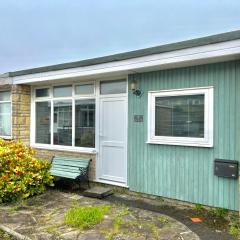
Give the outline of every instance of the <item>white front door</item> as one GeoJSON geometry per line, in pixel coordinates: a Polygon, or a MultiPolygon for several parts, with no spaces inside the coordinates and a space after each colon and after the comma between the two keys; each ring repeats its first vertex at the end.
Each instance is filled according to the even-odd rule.
{"type": "Polygon", "coordinates": [[[100,147],[99,158],[99,180],[107,181],[113,184],[120,184],[127,185],[127,97],[107,97],[100,99],[100,120],[99,143],[100,147]]]}

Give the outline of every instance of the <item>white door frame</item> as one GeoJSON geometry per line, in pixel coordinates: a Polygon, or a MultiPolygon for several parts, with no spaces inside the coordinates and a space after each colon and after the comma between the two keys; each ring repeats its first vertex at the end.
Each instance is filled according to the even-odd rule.
{"type": "MultiPolygon", "coordinates": [[[[126,93],[122,94],[114,94],[100,95],[100,82],[103,80],[97,80],[96,83],[96,90],[97,88],[96,95],[96,123],[96,131],[95,135],[96,139],[96,146],[98,150],[96,158],[96,181],[99,182],[114,185],[123,187],[127,187],[128,179],[128,149],[127,145],[128,141],[128,80],[129,79],[125,78],[126,80],[127,90],[126,88],[126,93]],[[126,165],[125,169],[126,183],[122,183],[100,179],[101,166],[100,165],[100,118],[101,120],[100,113],[100,101],[101,99],[105,99],[108,98],[117,98],[115,99],[121,98],[125,98],[126,104],[126,124],[125,122],[126,130],[125,142],[124,146],[126,150],[125,153],[125,165],[126,165]]],[[[120,80],[118,79],[113,79],[116,80],[120,80]]]]}

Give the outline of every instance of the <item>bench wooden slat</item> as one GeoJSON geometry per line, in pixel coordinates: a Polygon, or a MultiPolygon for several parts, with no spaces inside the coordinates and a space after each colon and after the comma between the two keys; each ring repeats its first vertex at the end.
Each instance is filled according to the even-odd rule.
{"type": "Polygon", "coordinates": [[[69,162],[71,161],[68,162],[60,160],[58,161],[54,161],[53,160],[52,165],[62,165],[66,166],[81,167],[87,167],[88,165],[88,163],[77,162],[73,161],[69,162]]]}
{"type": "Polygon", "coordinates": [[[63,157],[65,158],[58,157],[54,157],[53,159],[58,160],[73,161],[87,162],[91,161],[89,159],[75,158],[67,158],[63,157]]]}
{"type": "MultiPolygon", "coordinates": [[[[67,168],[75,169],[79,171],[80,166],[65,165],[61,164],[52,164],[52,168],[64,168],[69,169],[67,168]]],[[[84,166],[83,168],[85,168],[84,166]]]]}
{"type": "Polygon", "coordinates": [[[76,161],[87,162],[87,164],[90,160],[91,159],[80,158],[68,157],[64,157],[56,156],[55,155],[54,160],[61,160],[72,161],[76,161]]]}
{"type": "Polygon", "coordinates": [[[64,166],[58,165],[60,166],[54,166],[50,169],[55,170],[59,170],[68,172],[72,172],[79,173],[79,168],[72,167],[68,166],[64,166]]]}
{"type": "Polygon", "coordinates": [[[57,162],[55,163],[59,162],[63,162],[67,164],[75,163],[79,164],[88,165],[89,163],[89,161],[82,161],[72,160],[58,159],[57,160],[55,159],[51,162],[57,162]]]}
{"type": "Polygon", "coordinates": [[[51,174],[55,176],[68,178],[72,179],[76,179],[79,175],[79,173],[72,173],[66,172],[55,170],[51,170],[51,174]]]}
{"type": "Polygon", "coordinates": [[[67,168],[59,167],[55,167],[51,169],[54,170],[58,170],[62,171],[71,172],[79,173],[79,169],[67,168]]]}

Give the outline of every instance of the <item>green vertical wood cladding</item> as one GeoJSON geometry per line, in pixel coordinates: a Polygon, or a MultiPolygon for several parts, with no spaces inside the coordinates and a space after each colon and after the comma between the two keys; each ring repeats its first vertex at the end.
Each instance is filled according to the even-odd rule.
{"type": "Polygon", "coordinates": [[[240,160],[240,68],[240,61],[231,61],[229,62],[175,69],[164,70],[160,71],[129,75],[129,85],[133,79],[137,81],[138,85],[143,91],[142,97],[137,97],[129,91],[129,111],[128,138],[128,183],[130,190],[172,198],[212,206],[238,210],[238,180],[216,177],[213,173],[214,159],[217,158],[221,159],[240,160]],[[147,144],[147,119],[148,91],[155,90],[197,87],[204,86],[214,86],[214,147],[210,148],[147,144]],[[133,122],[134,115],[144,115],[144,122],[133,122]]]}

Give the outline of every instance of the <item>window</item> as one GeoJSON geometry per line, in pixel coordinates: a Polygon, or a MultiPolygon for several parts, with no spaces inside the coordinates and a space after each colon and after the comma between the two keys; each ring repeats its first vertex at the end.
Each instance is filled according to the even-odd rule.
{"type": "Polygon", "coordinates": [[[55,88],[54,86],[53,93],[54,97],[68,97],[72,96],[72,86],[56,86],[55,88]]]}
{"type": "Polygon", "coordinates": [[[117,94],[126,93],[127,87],[126,81],[124,80],[120,80],[116,81],[104,81],[100,83],[100,93],[103,94],[117,94]]]}
{"type": "Polygon", "coordinates": [[[94,84],[84,84],[80,85],[77,85],[75,88],[75,94],[78,95],[83,95],[94,94],[94,84]]]}
{"type": "Polygon", "coordinates": [[[171,90],[167,90],[156,92],[149,92],[149,127],[148,138],[149,143],[194,146],[212,147],[213,143],[213,90],[212,86],[207,88],[187,89],[171,90]]]}
{"type": "Polygon", "coordinates": [[[35,142],[38,143],[46,144],[50,144],[50,140],[51,140],[50,136],[51,128],[50,130],[51,122],[51,102],[49,101],[46,101],[42,102],[37,102],[36,105],[36,135],[35,142]]]}
{"type": "Polygon", "coordinates": [[[67,100],[65,101],[54,101],[54,145],[59,145],[72,146],[72,102],[71,100],[67,100]]]}
{"type": "Polygon", "coordinates": [[[11,135],[11,99],[10,95],[11,95],[10,91],[4,91],[0,92],[0,136],[3,137],[10,137],[11,135]]]}
{"type": "Polygon", "coordinates": [[[92,83],[73,86],[71,85],[49,87],[45,88],[39,88],[35,90],[35,139],[34,144],[43,144],[53,146],[57,146],[89,148],[95,148],[95,107],[94,84],[92,83]]]}
{"type": "Polygon", "coordinates": [[[40,89],[36,89],[36,93],[35,91],[36,97],[48,97],[49,95],[49,88],[42,88],[40,89]]]}
{"type": "Polygon", "coordinates": [[[81,147],[95,147],[95,101],[94,99],[91,99],[87,100],[77,100],[75,104],[75,145],[81,147]]]}

